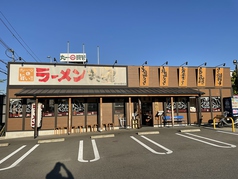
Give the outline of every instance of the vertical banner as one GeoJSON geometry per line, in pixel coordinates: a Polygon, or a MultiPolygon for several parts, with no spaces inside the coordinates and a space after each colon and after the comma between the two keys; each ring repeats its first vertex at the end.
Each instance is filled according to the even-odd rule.
{"type": "Polygon", "coordinates": [[[159,111],[159,103],[157,99],[156,100],[154,103],[154,110],[155,112],[159,111]]]}
{"type": "Polygon", "coordinates": [[[197,78],[197,86],[205,86],[206,80],[206,68],[200,67],[198,67],[197,74],[198,72],[197,76],[198,80],[197,78]]]}
{"type": "MultiPolygon", "coordinates": [[[[36,111],[36,105],[37,104],[33,103],[31,105],[31,127],[33,128],[35,127],[36,111]]],[[[38,118],[37,122],[37,124],[38,122],[37,127],[41,127],[42,117],[42,108],[44,107],[42,103],[38,103],[38,107],[37,120],[38,118]]]]}
{"type": "Polygon", "coordinates": [[[164,67],[164,66],[160,68],[160,86],[168,86],[169,74],[169,67],[164,67]]]}
{"type": "Polygon", "coordinates": [[[219,67],[215,69],[215,86],[223,86],[223,70],[225,69],[221,68],[219,68],[219,67]]]}
{"type": "Polygon", "coordinates": [[[140,67],[140,86],[149,86],[149,67],[147,66],[144,66],[140,67]]]}
{"type": "Polygon", "coordinates": [[[186,67],[179,67],[179,86],[187,86],[188,71],[188,68],[186,67]]]}

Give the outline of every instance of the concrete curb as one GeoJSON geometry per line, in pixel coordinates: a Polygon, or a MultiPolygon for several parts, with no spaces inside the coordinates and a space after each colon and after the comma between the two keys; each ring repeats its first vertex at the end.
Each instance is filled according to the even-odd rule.
{"type": "Polygon", "coordinates": [[[136,134],[141,135],[155,134],[159,134],[159,131],[150,131],[146,132],[139,132],[136,134]]]}
{"type": "Polygon", "coordinates": [[[38,143],[46,143],[57,142],[61,142],[65,140],[64,138],[61,138],[57,139],[49,139],[43,140],[39,140],[38,143]]]}
{"type": "Polygon", "coordinates": [[[199,129],[185,129],[183,130],[178,131],[180,132],[198,132],[202,130],[199,129]]]}
{"type": "Polygon", "coordinates": [[[107,135],[95,135],[90,137],[93,139],[98,138],[102,138],[115,137],[115,135],[113,134],[109,134],[107,135]]]}
{"type": "Polygon", "coordinates": [[[1,143],[0,146],[1,147],[9,146],[9,143],[1,143]]]}

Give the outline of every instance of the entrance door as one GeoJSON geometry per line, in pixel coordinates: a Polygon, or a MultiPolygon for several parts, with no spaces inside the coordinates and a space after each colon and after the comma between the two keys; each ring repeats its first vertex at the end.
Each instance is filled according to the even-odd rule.
{"type": "Polygon", "coordinates": [[[151,126],[153,126],[153,117],[152,113],[153,115],[152,108],[152,102],[142,102],[141,113],[142,111],[142,125],[151,126]]]}

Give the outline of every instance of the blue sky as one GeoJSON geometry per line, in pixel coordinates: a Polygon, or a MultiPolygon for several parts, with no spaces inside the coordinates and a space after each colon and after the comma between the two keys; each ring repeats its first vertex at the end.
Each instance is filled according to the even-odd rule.
{"type": "MultiPolygon", "coordinates": [[[[170,66],[179,66],[188,60],[188,66],[198,66],[206,61],[208,67],[213,67],[224,63],[233,70],[234,69],[233,60],[238,58],[238,0],[19,0],[0,0],[0,38],[6,45],[14,50],[17,57],[21,57],[28,62],[49,62],[48,55],[59,60],[60,53],[66,53],[69,40],[69,51],[73,53],[81,53],[83,50],[83,43],[89,64],[98,64],[97,46],[99,46],[100,64],[113,64],[116,59],[119,65],[142,65],[144,61],[148,61],[148,66],[159,66],[168,61],[170,66]]],[[[5,54],[6,49],[0,42],[0,59],[6,62],[12,60],[5,54]]],[[[5,90],[6,82],[0,84],[0,90],[5,90]]],[[[6,79],[6,75],[0,73],[0,79],[6,79]]],[[[0,62],[2,69],[6,69],[4,64],[0,62]]],[[[7,55],[11,55],[8,51],[7,55]]]]}

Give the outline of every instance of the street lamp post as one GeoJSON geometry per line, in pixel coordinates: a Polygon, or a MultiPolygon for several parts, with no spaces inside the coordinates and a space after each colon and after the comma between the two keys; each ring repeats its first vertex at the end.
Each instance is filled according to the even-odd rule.
{"type": "Polygon", "coordinates": [[[51,56],[48,56],[46,57],[50,59],[50,63],[52,63],[52,59],[51,56]]]}
{"type": "Polygon", "coordinates": [[[235,66],[236,74],[236,78],[234,84],[235,85],[236,93],[238,92],[238,63],[236,59],[232,61],[234,62],[233,63],[235,66]]]}
{"type": "Polygon", "coordinates": [[[233,64],[236,65],[236,72],[238,72],[238,64],[237,60],[233,60],[233,64]]]}

